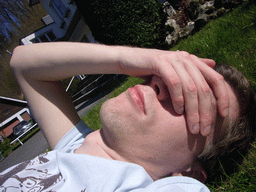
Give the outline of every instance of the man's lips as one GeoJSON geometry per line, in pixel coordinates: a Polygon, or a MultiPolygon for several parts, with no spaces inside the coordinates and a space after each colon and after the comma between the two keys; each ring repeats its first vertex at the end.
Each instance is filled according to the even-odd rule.
{"type": "Polygon", "coordinates": [[[144,98],[139,86],[134,86],[136,87],[132,87],[128,89],[130,95],[132,99],[135,104],[143,113],[145,112],[144,105],[144,98]]]}

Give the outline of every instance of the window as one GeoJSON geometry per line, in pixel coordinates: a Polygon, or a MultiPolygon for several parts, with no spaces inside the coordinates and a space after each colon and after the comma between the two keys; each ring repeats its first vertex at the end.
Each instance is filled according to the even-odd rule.
{"type": "Polygon", "coordinates": [[[47,39],[46,35],[42,35],[40,38],[41,41],[44,42],[49,42],[48,37],[47,39]]]}
{"type": "Polygon", "coordinates": [[[66,22],[64,20],[61,24],[60,28],[63,29],[65,28],[66,24],[66,22]]]}
{"type": "Polygon", "coordinates": [[[33,42],[31,43],[39,43],[40,42],[38,38],[35,38],[29,41],[33,42]]]}
{"type": "Polygon", "coordinates": [[[56,37],[55,34],[51,31],[47,32],[46,34],[52,42],[53,41],[57,38],[56,37]]]}
{"type": "Polygon", "coordinates": [[[65,15],[65,18],[69,18],[70,14],[71,16],[71,11],[69,10],[68,9],[65,15]]]}
{"type": "Polygon", "coordinates": [[[81,80],[85,79],[86,77],[86,75],[78,75],[77,77],[81,80]]]}
{"type": "Polygon", "coordinates": [[[69,8],[65,6],[65,4],[60,0],[51,0],[49,6],[53,8],[53,9],[59,17],[59,18],[63,20],[68,14],[67,13],[69,10],[69,8]]]}
{"type": "Polygon", "coordinates": [[[70,4],[74,4],[74,0],[70,0],[69,3],[70,4]]]}
{"type": "Polygon", "coordinates": [[[42,35],[34,38],[35,39],[29,40],[33,43],[46,42],[50,42],[55,40],[57,39],[55,35],[52,31],[49,31],[42,35]]]}
{"type": "Polygon", "coordinates": [[[86,35],[85,34],[81,40],[81,42],[90,42],[86,35]]]}

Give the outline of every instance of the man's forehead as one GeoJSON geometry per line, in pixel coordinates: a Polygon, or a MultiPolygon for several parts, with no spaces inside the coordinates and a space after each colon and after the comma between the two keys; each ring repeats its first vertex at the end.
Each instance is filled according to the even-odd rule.
{"type": "Polygon", "coordinates": [[[237,98],[233,90],[230,85],[226,82],[225,83],[228,92],[229,100],[229,116],[225,118],[221,117],[221,116],[218,112],[217,114],[214,131],[213,130],[209,139],[210,143],[212,139],[213,144],[214,143],[222,138],[222,137],[226,135],[224,133],[228,130],[225,130],[229,127],[228,125],[236,120],[239,116],[239,103],[237,98]]]}
{"type": "Polygon", "coordinates": [[[225,83],[228,91],[229,99],[229,118],[230,116],[232,120],[236,120],[234,119],[238,118],[239,114],[239,103],[236,95],[235,94],[235,93],[231,87],[226,81],[225,83]]]}

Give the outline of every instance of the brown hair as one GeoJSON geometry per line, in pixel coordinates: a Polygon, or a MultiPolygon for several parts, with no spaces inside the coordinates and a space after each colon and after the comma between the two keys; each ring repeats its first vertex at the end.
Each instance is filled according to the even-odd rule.
{"type": "Polygon", "coordinates": [[[220,179],[237,171],[239,164],[241,164],[249,149],[253,140],[254,140],[256,132],[256,104],[255,95],[252,87],[247,79],[237,70],[233,67],[225,64],[217,64],[214,69],[221,74],[225,79],[227,83],[231,86],[238,100],[239,104],[239,115],[238,119],[233,122],[224,125],[226,130],[226,131],[219,141],[208,147],[198,156],[198,160],[204,168],[207,173],[208,177],[206,182],[218,181],[220,179]]]}

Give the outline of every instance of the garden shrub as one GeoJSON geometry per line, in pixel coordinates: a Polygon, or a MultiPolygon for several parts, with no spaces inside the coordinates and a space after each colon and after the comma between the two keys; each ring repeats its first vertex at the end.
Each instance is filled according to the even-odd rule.
{"type": "Polygon", "coordinates": [[[165,15],[162,9],[162,5],[156,0],[122,0],[118,1],[110,0],[75,0],[79,10],[83,16],[85,21],[91,29],[92,33],[96,40],[103,44],[116,45],[127,45],[141,47],[149,47],[160,48],[164,49],[165,45],[165,29],[164,31],[165,15]]]}
{"type": "Polygon", "coordinates": [[[0,151],[3,153],[10,148],[11,148],[10,141],[9,139],[5,139],[1,144],[0,142],[0,151]]]}

